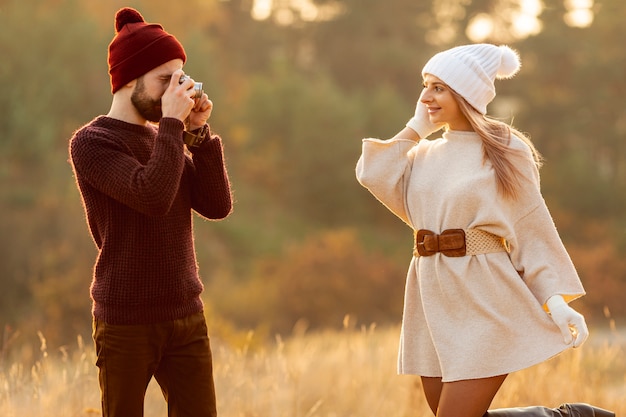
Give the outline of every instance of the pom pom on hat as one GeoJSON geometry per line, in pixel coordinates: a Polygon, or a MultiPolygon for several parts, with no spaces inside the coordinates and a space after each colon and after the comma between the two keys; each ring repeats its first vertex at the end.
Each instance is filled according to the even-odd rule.
{"type": "Polygon", "coordinates": [[[512,49],[506,45],[499,46],[488,44],[475,44],[460,46],[438,53],[429,60],[422,70],[422,75],[430,74],[440,79],[461,96],[481,114],[485,114],[487,105],[492,101],[496,94],[494,83],[495,79],[505,79],[513,77],[519,70],[521,66],[519,55],[512,49]]]}
{"type": "Polygon", "coordinates": [[[496,79],[507,79],[511,78],[519,72],[521,65],[520,58],[517,52],[505,45],[499,46],[502,54],[500,65],[496,74],[496,79]]]}
{"type": "Polygon", "coordinates": [[[166,32],[160,24],[147,24],[143,17],[137,10],[130,8],[122,8],[115,15],[115,36],[109,45],[108,59],[112,93],[114,93],[128,83],[157,67],[174,59],[181,59],[183,63],[187,60],[184,48],[174,36],[166,32]]]}
{"type": "Polygon", "coordinates": [[[115,19],[115,25],[116,33],[119,33],[126,24],[131,23],[140,23],[145,22],[143,16],[136,10],[128,7],[119,10],[116,14],[115,19]]]}

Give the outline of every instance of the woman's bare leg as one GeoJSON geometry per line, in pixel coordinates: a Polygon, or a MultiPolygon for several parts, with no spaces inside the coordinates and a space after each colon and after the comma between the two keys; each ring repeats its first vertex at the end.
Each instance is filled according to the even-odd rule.
{"type": "Polygon", "coordinates": [[[507,375],[493,377],[442,383],[440,378],[428,378],[422,377],[422,382],[425,395],[430,408],[437,417],[483,417],[497,392],[506,378],[507,375]]]}
{"type": "Polygon", "coordinates": [[[425,396],[428,404],[430,408],[434,415],[436,415],[439,402],[443,385],[441,377],[421,377],[422,385],[425,396]]]}

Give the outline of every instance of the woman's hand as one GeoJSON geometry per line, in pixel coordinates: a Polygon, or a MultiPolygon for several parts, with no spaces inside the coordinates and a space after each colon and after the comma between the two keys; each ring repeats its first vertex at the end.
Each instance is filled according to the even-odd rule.
{"type": "Polygon", "coordinates": [[[416,132],[419,136],[422,139],[439,130],[445,125],[441,124],[435,124],[430,121],[426,104],[421,102],[421,95],[420,98],[417,102],[414,116],[407,122],[406,126],[410,128],[416,132]]]}
{"type": "Polygon", "coordinates": [[[560,330],[567,345],[573,343],[573,347],[580,347],[588,337],[589,333],[584,317],[573,309],[566,303],[561,295],[554,295],[548,299],[547,304],[551,317],[560,330]]]}

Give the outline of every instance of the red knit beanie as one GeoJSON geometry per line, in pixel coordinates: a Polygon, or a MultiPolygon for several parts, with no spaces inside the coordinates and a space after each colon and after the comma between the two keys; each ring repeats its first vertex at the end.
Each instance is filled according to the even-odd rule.
{"type": "Polygon", "coordinates": [[[166,32],[160,24],[147,24],[139,12],[131,8],[122,8],[115,15],[115,26],[116,34],[109,46],[108,60],[112,91],[114,93],[126,84],[159,66],[174,59],[182,59],[183,64],[186,60],[186,55],[183,47],[174,36],[166,32]]]}

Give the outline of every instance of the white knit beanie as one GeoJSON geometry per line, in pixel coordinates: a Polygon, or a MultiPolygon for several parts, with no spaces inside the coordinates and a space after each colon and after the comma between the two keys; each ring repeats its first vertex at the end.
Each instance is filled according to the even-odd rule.
{"type": "Polygon", "coordinates": [[[489,44],[474,44],[460,46],[438,53],[427,62],[422,71],[422,76],[430,74],[440,79],[461,96],[478,111],[482,114],[486,113],[487,104],[491,102],[496,95],[494,83],[495,79],[512,78],[519,70],[521,65],[518,53],[507,46],[497,46],[489,44]]]}

